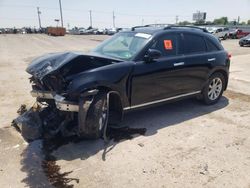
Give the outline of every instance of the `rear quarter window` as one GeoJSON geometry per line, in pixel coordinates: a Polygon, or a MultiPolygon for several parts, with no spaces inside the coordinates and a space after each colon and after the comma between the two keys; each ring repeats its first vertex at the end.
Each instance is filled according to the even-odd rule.
{"type": "Polygon", "coordinates": [[[218,51],[219,49],[213,42],[208,39],[205,39],[207,47],[207,51],[211,52],[214,51],[218,51]]]}

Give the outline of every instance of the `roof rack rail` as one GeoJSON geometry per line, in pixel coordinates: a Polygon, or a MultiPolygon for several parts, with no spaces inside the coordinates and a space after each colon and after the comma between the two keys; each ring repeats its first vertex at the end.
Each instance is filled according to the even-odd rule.
{"type": "Polygon", "coordinates": [[[154,23],[152,24],[147,24],[147,26],[158,27],[162,27],[162,26],[166,27],[170,25],[169,23],[154,23]]]}
{"type": "Polygon", "coordinates": [[[208,32],[207,29],[195,26],[187,26],[173,25],[169,25],[163,29],[165,30],[173,28],[177,28],[179,27],[182,28],[180,27],[185,28],[190,28],[202,30],[204,32],[208,32]]]}
{"type": "Polygon", "coordinates": [[[159,26],[164,27],[165,27],[169,25],[170,24],[161,23],[159,24],[150,24],[139,26],[135,26],[130,29],[133,31],[138,28],[149,27],[159,27],[157,26],[161,27],[159,26]]]}
{"type": "Polygon", "coordinates": [[[130,29],[133,31],[138,28],[149,27],[151,25],[145,25],[141,26],[135,26],[130,29]]]}

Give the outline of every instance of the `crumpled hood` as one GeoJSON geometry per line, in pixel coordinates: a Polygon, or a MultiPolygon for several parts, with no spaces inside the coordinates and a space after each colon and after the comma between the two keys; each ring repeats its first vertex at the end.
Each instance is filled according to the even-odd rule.
{"type": "Polygon", "coordinates": [[[74,52],[65,52],[61,53],[50,53],[37,58],[33,60],[31,64],[27,67],[26,71],[30,74],[37,78],[41,79],[46,75],[59,68],[68,62],[80,55],[82,55],[74,52]]]}
{"type": "MultiPolygon", "coordinates": [[[[59,69],[63,66],[69,63],[76,58],[80,57],[98,57],[106,59],[112,59],[114,58],[109,58],[96,55],[98,54],[89,53],[91,54],[86,54],[79,52],[63,52],[59,53],[50,53],[37,58],[33,60],[31,64],[27,67],[26,71],[30,74],[37,78],[41,80],[47,75],[52,72],[59,69]]],[[[120,60],[114,59],[114,61],[118,61],[120,60]]]]}

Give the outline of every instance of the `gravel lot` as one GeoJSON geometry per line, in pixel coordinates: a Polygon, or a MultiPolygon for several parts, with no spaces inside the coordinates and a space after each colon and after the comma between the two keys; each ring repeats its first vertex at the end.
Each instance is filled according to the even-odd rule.
{"type": "MultiPolygon", "coordinates": [[[[70,183],[77,187],[191,187],[231,187],[250,188],[250,76],[249,72],[250,68],[250,47],[239,48],[237,40],[228,40],[221,43],[233,55],[231,65],[229,86],[227,92],[218,104],[211,106],[205,106],[193,99],[186,100],[138,111],[127,113],[122,124],[134,128],[147,128],[146,136],[137,136],[131,140],[126,140],[117,143],[112,141],[105,145],[103,140],[89,141],[83,141],[76,143],[69,143],[59,148],[53,153],[62,173],[72,171],[67,177],[79,179],[79,183],[73,179],[70,183]]],[[[107,36],[77,36],[51,37],[44,35],[0,35],[0,153],[0,187],[49,187],[50,185],[42,167],[41,141],[36,141],[30,144],[26,143],[15,129],[10,127],[11,121],[17,116],[16,112],[21,104],[33,105],[34,99],[29,95],[30,87],[28,79],[29,75],[24,71],[28,64],[34,57],[50,52],[69,51],[86,51],[93,48],[107,36]]]]}

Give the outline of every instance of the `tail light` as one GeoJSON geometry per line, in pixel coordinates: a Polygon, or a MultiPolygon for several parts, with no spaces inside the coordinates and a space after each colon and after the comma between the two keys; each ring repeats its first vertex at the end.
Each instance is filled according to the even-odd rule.
{"type": "Polygon", "coordinates": [[[231,59],[232,55],[229,53],[227,53],[228,60],[229,59],[231,59]]]}

